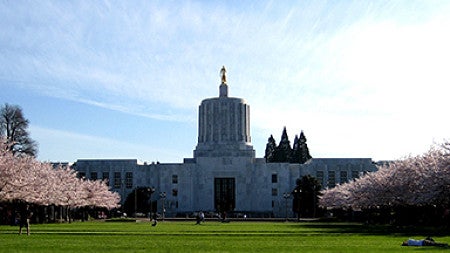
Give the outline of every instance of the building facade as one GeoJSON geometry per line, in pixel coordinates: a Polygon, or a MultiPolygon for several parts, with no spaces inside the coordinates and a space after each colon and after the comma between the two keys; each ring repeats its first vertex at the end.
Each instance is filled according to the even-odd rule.
{"type": "Polygon", "coordinates": [[[158,202],[158,212],[164,212],[166,217],[171,217],[201,210],[208,211],[228,210],[233,212],[266,216],[283,217],[287,214],[292,217],[292,202],[285,198],[285,193],[291,193],[296,184],[296,180],[305,175],[310,175],[318,179],[323,188],[335,186],[358,177],[363,173],[375,171],[376,167],[370,158],[314,158],[304,164],[280,163],[266,163],[265,158],[256,158],[250,135],[250,108],[244,99],[229,97],[225,68],[221,68],[222,81],[219,87],[219,97],[204,99],[199,107],[198,130],[198,142],[192,158],[185,158],[183,163],[161,163],[143,164],[134,159],[123,160],[119,159],[106,160],[102,159],[77,160],[75,168],[81,176],[91,179],[108,179],[111,189],[119,193],[123,201],[137,187],[153,187],[157,193],[152,195],[152,199],[158,202]]]}

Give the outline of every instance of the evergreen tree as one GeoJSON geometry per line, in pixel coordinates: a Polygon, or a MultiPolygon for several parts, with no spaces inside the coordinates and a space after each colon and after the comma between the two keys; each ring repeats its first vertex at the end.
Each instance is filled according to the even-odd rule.
{"type": "Polygon", "coordinates": [[[291,160],[291,163],[298,163],[302,164],[306,162],[312,158],[312,157],[309,152],[309,150],[306,143],[306,138],[303,132],[303,130],[300,134],[300,137],[296,137],[294,144],[293,153],[291,160]]]}
{"type": "Polygon", "coordinates": [[[277,148],[276,147],[275,158],[275,162],[288,162],[291,160],[292,150],[289,139],[287,133],[286,127],[284,127],[280,142],[277,148]]]}
{"type": "Polygon", "coordinates": [[[298,151],[299,157],[298,155],[299,163],[303,164],[305,163],[312,158],[312,157],[309,152],[309,150],[307,144],[306,145],[307,140],[303,132],[302,130],[298,139],[298,151]]]}
{"type": "Polygon", "coordinates": [[[294,196],[293,203],[293,211],[297,213],[298,218],[303,217],[315,217],[317,213],[319,196],[321,188],[321,185],[318,180],[310,175],[306,175],[296,180],[296,186],[292,192],[293,198],[294,196]]]}
{"type": "Polygon", "coordinates": [[[292,154],[291,158],[290,163],[300,163],[299,160],[300,162],[299,156],[300,158],[299,150],[298,135],[295,135],[295,137],[293,145],[292,154]]]}
{"type": "Polygon", "coordinates": [[[275,140],[272,135],[268,138],[268,143],[267,143],[265,151],[265,155],[264,158],[265,158],[267,163],[269,163],[274,162],[275,156],[275,152],[277,147],[276,144],[275,140]]]}

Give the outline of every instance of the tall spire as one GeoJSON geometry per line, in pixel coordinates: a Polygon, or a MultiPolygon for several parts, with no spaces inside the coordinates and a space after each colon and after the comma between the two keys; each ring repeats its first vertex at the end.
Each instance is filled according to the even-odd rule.
{"type": "Polygon", "coordinates": [[[220,71],[221,80],[221,84],[219,88],[219,96],[222,97],[228,97],[228,90],[226,73],[227,73],[225,66],[223,66],[220,71]]]}

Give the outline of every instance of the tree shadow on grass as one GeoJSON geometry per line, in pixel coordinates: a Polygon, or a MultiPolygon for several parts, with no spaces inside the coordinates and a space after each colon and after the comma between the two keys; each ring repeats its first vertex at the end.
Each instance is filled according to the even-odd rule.
{"type": "Polygon", "coordinates": [[[312,230],[312,231],[316,230],[317,232],[326,233],[338,233],[340,234],[345,233],[350,234],[373,235],[390,235],[411,237],[412,236],[448,236],[450,232],[446,228],[418,226],[404,226],[382,225],[372,225],[356,223],[301,223],[298,225],[312,230]]]}

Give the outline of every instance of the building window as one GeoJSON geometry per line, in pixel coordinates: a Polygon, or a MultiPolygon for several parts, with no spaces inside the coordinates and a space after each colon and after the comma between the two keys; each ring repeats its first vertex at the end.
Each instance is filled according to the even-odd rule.
{"type": "Polygon", "coordinates": [[[104,180],[109,187],[109,172],[104,172],[103,171],[102,176],[103,182],[104,180]]]}
{"type": "Polygon", "coordinates": [[[172,196],[177,197],[178,195],[178,189],[172,189],[172,196]]]}
{"type": "Polygon", "coordinates": [[[97,172],[91,172],[90,179],[93,180],[97,180],[97,172]]]}
{"type": "Polygon", "coordinates": [[[351,174],[352,178],[353,179],[359,178],[360,174],[360,172],[358,171],[352,171],[352,176],[351,174]]]}
{"type": "Polygon", "coordinates": [[[119,172],[114,172],[114,188],[121,188],[121,173],[119,172]]]}
{"type": "Polygon", "coordinates": [[[172,175],[172,183],[174,184],[178,184],[178,175],[172,175]]]}
{"type": "Polygon", "coordinates": [[[133,173],[131,172],[126,172],[125,177],[125,184],[126,188],[130,188],[129,189],[133,187],[133,173]]]}
{"type": "Polygon", "coordinates": [[[323,186],[324,172],[322,171],[317,171],[316,174],[316,178],[321,186],[323,186]]]}
{"type": "Polygon", "coordinates": [[[328,187],[331,188],[335,186],[336,184],[336,178],[335,171],[329,171],[328,174],[328,187]]]}
{"type": "Polygon", "coordinates": [[[273,173],[275,174],[272,174],[272,183],[277,183],[278,182],[278,178],[277,174],[273,173]]]}
{"type": "Polygon", "coordinates": [[[77,176],[78,174],[78,178],[82,178],[80,179],[85,178],[86,174],[85,172],[78,172],[77,176]]]}
{"type": "Polygon", "coordinates": [[[272,188],[272,196],[278,196],[278,189],[276,188],[272,188]]]}
{"type": "Polygon", "coordinates": [[[347,182],[348,180],[348,178],[347,171],[340,171],[340,183],[342,184],[347,182]]]}

